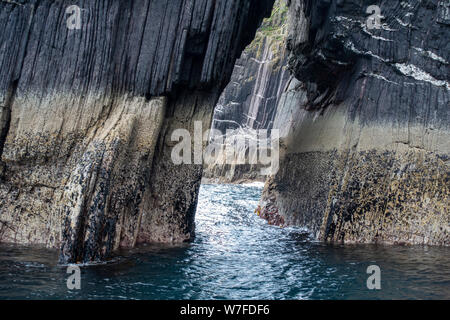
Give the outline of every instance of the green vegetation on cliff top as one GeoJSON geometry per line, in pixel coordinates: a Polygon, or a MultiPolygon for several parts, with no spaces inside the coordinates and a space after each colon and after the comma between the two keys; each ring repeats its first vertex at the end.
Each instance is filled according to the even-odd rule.
{"type": "Polygon", "coordinates": [[[287,22],[288,8],[285,0],[277,0],[275,3],[270,17],[263,20],[262,24],[258,30],[256,34],[255,38],[251,44],[246,48],[245,52],[254,51],[260,51],[262,46],[265,41],[269,41],[273,50],[277,51],[276,48],[280,48],[284,45],[284,41],[286,37],[287,31],[287,22]]]}

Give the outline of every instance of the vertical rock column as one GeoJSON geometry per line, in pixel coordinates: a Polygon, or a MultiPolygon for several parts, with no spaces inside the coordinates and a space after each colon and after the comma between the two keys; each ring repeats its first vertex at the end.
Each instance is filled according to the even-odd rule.
{"type": "Polygon", "coordinates": [[[199,168],[172,170],[166,156],[171,146],[165,143],[175,127],[190,128],[194,119],[209,121],[220,92],[230,77],[235,60],[254,36],[255,31],[263,16],[270,12],[273,1],[239,0],[146,0],[124,1],[109,0],[83,1],[18,0],[13,2],[0,0],[0,54],[0,148],[1,154],[0,177],[0,241],[27,244],[37,243],[61,248],[61,262],[85,262],[105,259],[119,246],[132,247],[139,241],[182,241],[190,239],[194,227],[192,223],[180,226],[172,225],[192,219],[198,192],[199,168]],[[149,204],[156,194],[172,181],[181,185],[175,193],[166,194],[164,207],[149,204]],[[145,224],[155,223],[161,210],[165,210],[175,217],[154,227],[145,224]]]}
{"type": "MultiPolygon", "coordinates": [[[[217,104],[214,115],[212,129],[219,130],[224,136],[229,129],[231,135],[240,138],[245,136],[254,138],[257,129],[272,129],[278,102],[285,88],[290,76],[287,66],[287,52],[286,48],[287,28],[287,6],[285,0],[276,0],[271,16],[265,19],[258,30],[254,39],[246,48],[236,63],[230,82],[223,92],[217,104]]],[[[241,148],[231,163],[224,163],[225,151],[225,143],[212,140],[213,145],[221,143],[222,157],[218,157],[217,161],[208,165],[205,169],[205,177],[207,181],[235,182],[250,180],[264,180],[265,176],[260,175],[261,164],[250,164],[248,148],[241,148]]],[[[236,140],[230,143],[236,144],[236,140]]]]}
{"type": "Polygon", "coordinates": [[[325,1],[293,0],[290,5],[289,66],[296,78],[280,101],[274,126],[282,129],[285,148],[279,172],[267,182],[262,202],[263,215],[270,219],[307,228],[316,239],[336,242],[393,243],[450,245],[449,169],[450,143],[449,65],[450,59],[448,1],[381,1],[371,14],[365,14],[372,1],[325,1]]]}

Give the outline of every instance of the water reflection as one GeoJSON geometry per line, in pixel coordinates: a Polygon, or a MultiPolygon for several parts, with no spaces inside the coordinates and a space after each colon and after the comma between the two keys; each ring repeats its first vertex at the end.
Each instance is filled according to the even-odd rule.
{"type": "Polygon", "coordinates": [[[66,285],[66,268],[57,266],[57,252],[45,249],[4,245],[0,246],[0,299],[212,299],[450,299],[450,253],[449,248],[413,246],[341,245],[329,245],[313,242],[302,230],[293,228],[282,229],[268,225],[253,213],[261,192],[261,186],[203,185],[201,191],[198,209],[196,238],[193,243],[176,246],[150,245],[131,250],[119,252],[117,256],[106,264],[82,268],[81,291],[68,291],[66,285]],[[377,291],[368,290],[366,286],[366,268],[372,264],[380,265],[382,290],[377,291]]]}

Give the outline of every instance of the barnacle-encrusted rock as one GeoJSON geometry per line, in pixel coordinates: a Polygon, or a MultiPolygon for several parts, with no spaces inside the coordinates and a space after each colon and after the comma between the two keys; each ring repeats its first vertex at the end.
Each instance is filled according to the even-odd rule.
{"type": "Polygon", "coordinates": [[[210,123],[213,108],[223,88],[228,82],[235,60],[254,36],[256,29],[264,16],[270,13],[274,0],[136,0],[132,1],[94,0],[18,0],[0,2],[0,153],[0,241],[28,244],[43,243],[50,247],[61,247],[61,262],[70,262],[100,260],[108,257],[115,248],[150,241],[183,241],[191,239],[194,231],[193,218],[201,175],[201,167],[185,165],[175,167],[170,160],[170,136],[173,129],[184,128],[191,130],[195,120],[203,121],[206,128],[210,123]]]}
{"type": "Polygon", "coordinates": [[[308,228],[315,237],[321,240],[345,242],[370,242],[450,245],[450,184],[449,175],[450,139],[449,68],[450,58],[448,1],[431,0],[423,1],[379,1],[380,22],[374,9],[365,12],[374,1],[332,0],[290,0],[289,66],[296,78],[283,95],[279,104],[274,126],[281,129],[285,146],[279,172],[267,182],[261,206],[263,215],[265,210],[276,210],[287,225],[300,225],[308,228]]]}

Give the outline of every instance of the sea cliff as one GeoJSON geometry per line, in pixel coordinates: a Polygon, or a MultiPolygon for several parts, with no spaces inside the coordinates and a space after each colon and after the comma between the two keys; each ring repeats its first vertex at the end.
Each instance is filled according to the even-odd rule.
{"type": "Polygon", "coordinates": [[[65,263],[104,260],[118,247],[131,247],[144,242],[187,242],[194,236],[194,217],[202,172],[201,165],[174,165],[169,157],[173,142],[169,139],[173,130],[183,128],[192,132],[194,121],[201,121],[206,127],[210,125],[214,107],[223,89],[229,81],[235,61],[254,37],[255,32],[263,17],[269,15],[273,4],[272,0],[195,0],[75,1],[25,0],[9,1],[1,0],[0,5],[0,91],[0,179],[0,241],[24,244],[40,244],[61,248],[61,262],[65,263]]]}
{"type": "Polygon", "coordinates": [[[315,238],[323,241],[353,243],[390,243],[450,245],[449,159],[450,155],[450,106],[449,102],[450,20],[448,1],[380,1],[377,7],[370,9],[372,1],[327,1],[291,0],[289,10],[290,28],[287,43],[289,51],[289,68],[295,76],[280,101],[274,123],[282,132],[283,147],[279,171],[267,181],[260,209],[261,215],[273,223],[302,226],[309,230],[315,238]]]}

